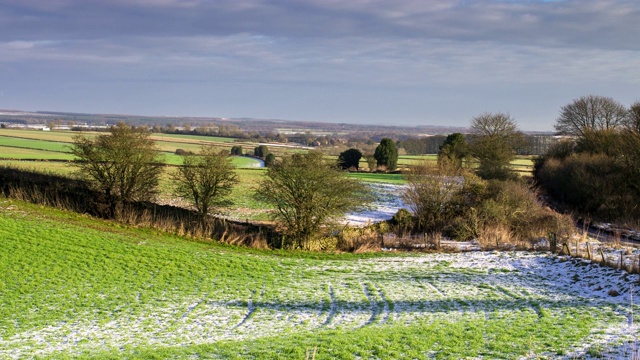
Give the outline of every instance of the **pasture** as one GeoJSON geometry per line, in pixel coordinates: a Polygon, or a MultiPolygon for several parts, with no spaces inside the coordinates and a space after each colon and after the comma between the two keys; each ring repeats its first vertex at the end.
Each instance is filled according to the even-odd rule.
{"type": "MultiPolygon", "coordinates": [[[[628,357],[638,337],[633,316],[640,308],[629,301],[630,289],[639,276],[540,253],[472,253],[405,255],[336,255],[281,251],[262,251],[197,242],[143,228],[130,228],[123,225],[15,201],[0,200],[0,358],[208,358],[301,359],[313,354],[316,359],[409,358],[519,358],[628,357]]],[[[635,286],[634,299],[640,294],[635,286]]]]}
{"type": "MultiPolygon", "coordinates": [[[[75,159],[70,153],[70,147],[73,142],[73,136],[80,135],[92,137],[96,133],[85,133],[70,131],[60,131],[50,132],[27,130],[0,129],[0,159],[5,159],[0,161],[23,160],[30,160],[34,161],[41,160],[54,160],[67,161],[75,159]]],[[[201,137],[185,135],[154,134],[151,138],[155,140],[164,157],[165,163],[169,165],[178,165],[182,163],[181,157],[174,154],[178,148],[187,151],[197,152],[202,145],[211,145],[223,150],[228,150],[235,139],[214,137],[201,137]]],[[[259,161],[246,157],[234,157],[233,162],[239,168],[259,167],[259,161]]]]}

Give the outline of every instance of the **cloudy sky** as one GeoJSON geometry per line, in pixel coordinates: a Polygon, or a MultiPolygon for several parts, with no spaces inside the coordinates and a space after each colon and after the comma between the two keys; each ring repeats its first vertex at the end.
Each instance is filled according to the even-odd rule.
{"type": "Polygon", "coordinates": [[[609,96],[626,105],[640,99],[640,0],[629,0],[150,0],[0,0],[0,108],[8,109],[179,116],[245,117],[371,124],[467,126],[471,117],[486,112],[509,112],[524,130],[551,130],[561,107],[578,97],[591,94],[609,96]]]}

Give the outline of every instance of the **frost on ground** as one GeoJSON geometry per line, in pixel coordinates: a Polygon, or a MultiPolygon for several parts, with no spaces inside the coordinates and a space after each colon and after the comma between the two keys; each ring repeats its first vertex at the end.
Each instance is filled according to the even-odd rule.
{"type": "Polygon", "coordinates": [[[595,346],[604,350],[600,353],[615,357],[636,339],[637,329],[632,314],[640,309],[630,303],[631,290],[635,299],[640,299],[640,287],[631,288],[639,277],[612,269],[543,254],[473,252],[450,254],[434,254],[406,257],[389,257],[349,261],[337,260],[318,261],[311,265],[303,260],[289,259],[281,273],[243,291],[221,288],[211,291],[186,294],[164,292],[161,298],[141,304],[137,312],[127,311],[126,306],[105,316],[102,308],[93,313],[77,314],[68,321],[24,328],[14,335],[0,339],[0,358],[19,358],[51,355],[60,352],[71,355],[89,351],[111,350],[117,351],[125,346],[175,346],[213,343],[223,340],[239,340],[326,329],[353,329],[369,326],[383,327],[389,324],[409,324],[419,319],[448,320],[508,316],[512,312],[540,312],[543,308],[560,317],[571,308],[584,307],[614,314],[591,329],[592,334],[584,344],[574,344],[564,353],[573,356],[583,356],[595,346]],[[615,289],[618,296],[610,296],[615,289]]]}
{"type": "Polygon", "coordinates": [[[385,220],[391,219],[397,211],[405,206],[401,196],[404,186],[391,184],[377,183],[368,183],[367,185],[375,196],[375,200],[364,210],[347,214],[343,222],[353,226],[365,226],[369,224],[385,220]]]}

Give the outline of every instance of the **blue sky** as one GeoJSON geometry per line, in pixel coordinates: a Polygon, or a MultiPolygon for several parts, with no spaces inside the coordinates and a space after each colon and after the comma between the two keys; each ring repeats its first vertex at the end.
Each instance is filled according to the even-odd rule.
{"type": "Polygon", "coordinates": [[[588,94],[610,96],[628,106],[640,97],[640,0],[499,1],[495,0],[273,0],[0,0],[0,108],[13,109],[179,116],[245,117],[372,124],[467,126],[472,116],[487,112],[509,112],[524,130],[552,130],[561,106],[588,94]]]}

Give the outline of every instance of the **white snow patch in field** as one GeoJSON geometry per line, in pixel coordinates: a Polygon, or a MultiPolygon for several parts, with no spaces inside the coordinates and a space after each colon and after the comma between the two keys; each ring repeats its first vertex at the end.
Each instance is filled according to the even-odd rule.
{"type": "Polygon", "coordinates": [[[377,183],[366,183],[374,194],[375,200],[364,210],[347,214],[343,222],[353,226],[365,226],[372,223],[391,219],[399,209],[406,207],[401,197],[405,187],[401,185],[377,183]]]}

